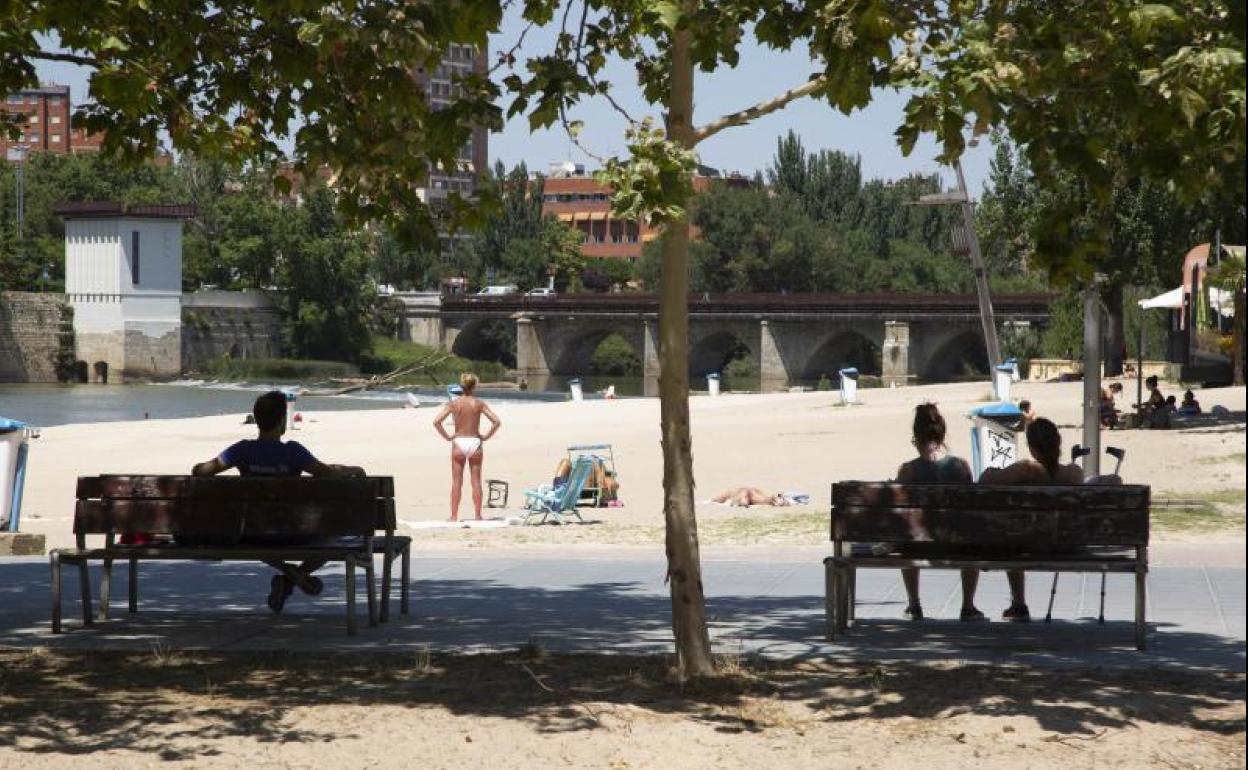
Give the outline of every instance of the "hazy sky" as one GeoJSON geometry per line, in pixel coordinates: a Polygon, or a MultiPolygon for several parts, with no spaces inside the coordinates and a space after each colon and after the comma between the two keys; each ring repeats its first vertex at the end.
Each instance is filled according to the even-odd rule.
{"type": "MultiPolygon", "coordinates": [[[[750,175],[770,164],[778,139],[791,129],[798,133],[808,150],[835,149],[861,156],[864,177],[897,178],[912,173],[943,173],[947,187],[954,185],[953,173],[935,162],[937,151],[934,142],[923,138],[909,157],[904,157],[894,141],[894,130],[901,121],[904,96],[881,90],[869,108],[846,117],[819,100],[803,99],[751,124],[722,132],[699,146],[701,162],[726,172],[737,171],[750,175]]],[[[812,70],[805,50],[779,54],[751,43],[744,45],[739,67],[698,76],[695,85],[695,120],[698,124],[774,96],[805,81],[812,70]]],[[[544,171],[550,163],[570,159],[593,168],[597,164],[570,144],[561,127],[530,134],[527,119],[519,116],[490,138],[490,160],[501,160],[509,166],[524,160],[531,170],[544,171]]],[[[580,141],[601,157],[623,152],[624,120],[602,99],[581,106],[570,116],[585,123],[580,141]]],[[[659,110],[644,105],[630,67],[614,65],[608,74],[616,98],[633,117],[659,116],[659,110]]],[[[59,63],[42,63],[38,68],[41,81],[70,84],[75,102],[85,98],[87,74],[82,68],[59,63]]],[[[986,141],[981,147],[969,149],[962,161],[972,197],[979,197],[993,151],[986,141]]],[[[500,33],[490,38],[492,52],[511,47],[523,28],[515,8],[508,13],[500,33]]],[[[517,60],[551,49],[555,30],[530,30],[517,60]]]]}

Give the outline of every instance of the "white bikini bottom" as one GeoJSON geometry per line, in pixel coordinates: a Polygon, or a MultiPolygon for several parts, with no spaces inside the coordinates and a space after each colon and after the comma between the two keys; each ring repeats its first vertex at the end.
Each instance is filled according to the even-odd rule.
{"type": "Polygon", "coordinates": [[[465,459],[471,458],[480,448],[482,443],[480,437],[454,437],[453,443],[465,459]]]}

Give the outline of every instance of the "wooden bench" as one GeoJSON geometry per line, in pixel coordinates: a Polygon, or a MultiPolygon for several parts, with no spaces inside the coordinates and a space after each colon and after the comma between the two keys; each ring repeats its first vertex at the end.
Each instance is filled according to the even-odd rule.
{"type": "Polygon", "coordinates": [[[393,559],[401,557],[400,612],[408,613],[411,538],[396,535],[392,477],[342,478],[295,478],[104,475],[78,478],[74,526],[76,548],[53,550],[50,554],[52,585],[52,633],[61,633],[62,564],[72,563],[78,566],[84,625],[93,625],[88,562],[99,559],[103,565],[100,587],[100,619],[108,618],[112,565],[117,559],[128,562],[128,601],[131,614],[138,609],[138,562],[148,560],[251,561],[297,562],[310,559],[343,562],[346,570],[347,632],[355,635],[356,569],[365,571],[370,626],[378,623],[373,554],[383,555],[380,621],[388,620],[393,559]],[[155,542],[142,546],[118,544],[119,535],[155,535],[155,542]],[[307,538],[311,544],[264,543],[265,538],[307,538]],[[104,536],[103,547],[88,547],[87,536],[104,536]],[[188,539],[215,545],[187,545],[188,539]]]}
{"type": "Polygon", "coordinates": [[[916,484],[846,482],[833,484],[831,519],[832,556],[825,559],[827,639],[847,629],[853,620],[857,568],[981,569],[1062,572],[1122,572],[1135,574],[1135,637],[1137,649],[1146,649],[1145,597],[1148,556],[1150,489],[1146,486],[984,486],[972,484],[916,484]],[[865,553],[851,547],[851,543],[888,544],[865,553]],[[921,555],[906,552],[904,544],[925,543],[921,555]]]}

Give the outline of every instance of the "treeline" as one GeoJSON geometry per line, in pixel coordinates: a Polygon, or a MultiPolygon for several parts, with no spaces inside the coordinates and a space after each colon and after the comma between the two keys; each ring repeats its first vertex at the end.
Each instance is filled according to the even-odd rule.
{"type": "MultiPolygon", "coordinates": [[[[921,195],[940,191],[939,177],[914,175],[895,181],[863,180],[860,159],[835,150],[809,154],[793,133],[780,140],[771,166],[747,189],[718,186],[696,199],[691,222],[701,233],[690,249],[691,285],[696,292],[959,292],[972,290],[972,277],[963,260],[950,252],[950,223],[954,212],[947,207],[914,206],[921,195]]],[[[649,286],[658,279],[660,240],[647,245],[638,271],[649,286]]]]}

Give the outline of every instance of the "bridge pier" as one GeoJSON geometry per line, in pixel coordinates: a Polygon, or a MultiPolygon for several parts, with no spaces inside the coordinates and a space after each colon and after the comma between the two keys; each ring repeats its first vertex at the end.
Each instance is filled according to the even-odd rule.
{"type": "Polygon", "coordinates": [[[535,380],[541,384],[552,374],[532,318],[518,315],[515,319],[516,333],[516,367],[518,376],[528,380],[535,380]]]}
{"type": "Polygon", "coordinates": [[[765,393],[770,392],[780,392],[786,389],[788,384],[789,374],[776,339],[775,332],[768,320],[764,319],[760,321],[759,362],[760,382],[760,391],[765,393]]]}
{"type": "Polygon", "coordinates": [[[659,385],[660,365],[658,353],[657,332],[657,322],[649,319],[643,319],[642,340],[643,396],[652,397],[659,395],[659,385]]]}
{"type": "Polygon", "coordinates": [[[908,383],[909,373],[910,332],[909,323],[897,321],[885,321],[884,343],[882,347],[881,378],[884,385],[900,387],[908,383]]]}

